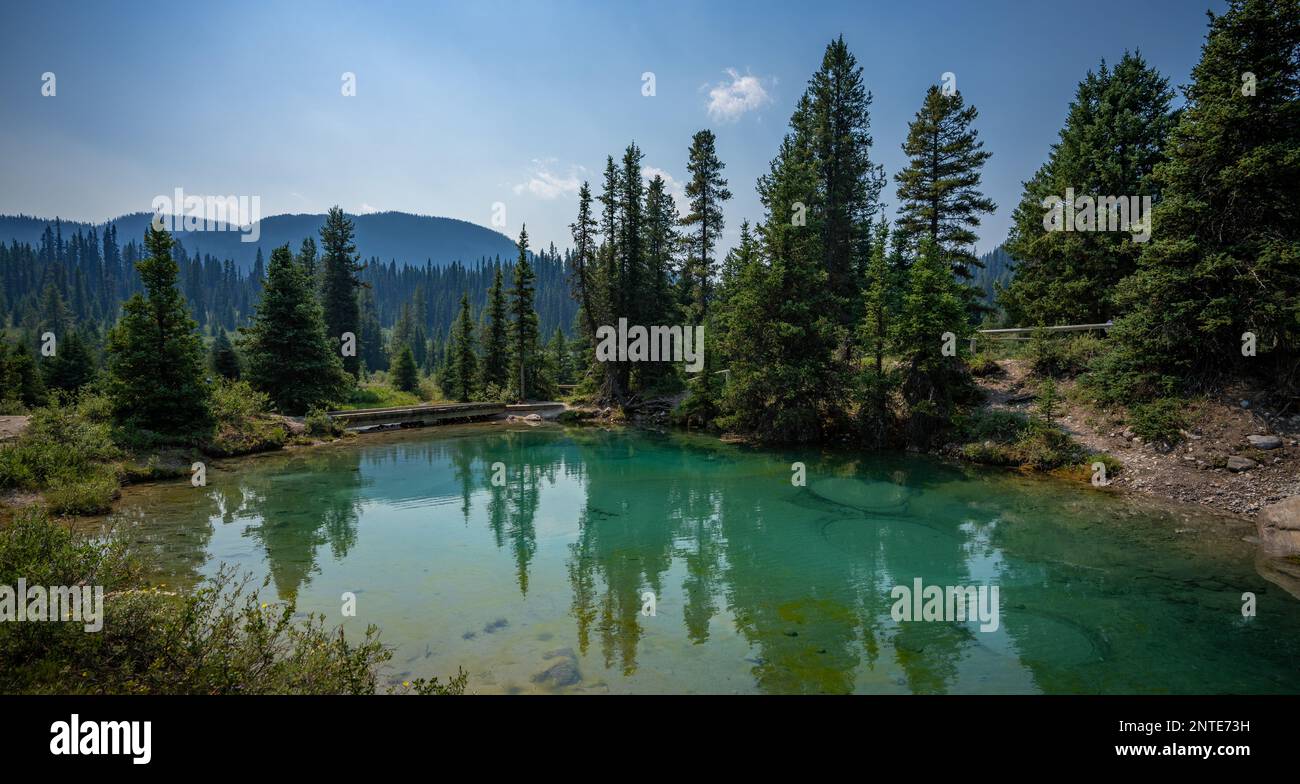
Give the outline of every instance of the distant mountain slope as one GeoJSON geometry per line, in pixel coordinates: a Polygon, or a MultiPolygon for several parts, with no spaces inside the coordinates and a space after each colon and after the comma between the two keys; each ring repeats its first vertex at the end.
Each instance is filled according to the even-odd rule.
{"type": "Polygon", "coordinates": [[[983,291],[985,303],[992,307],[996,307],[995,297],[996,293],[994,286],[1000,283],[1005,287],[1010,281],[1014,275],[1013,266],[1015,261],[1007,252],[1001,244],[993,250],[983,255],[980,259],[984,265],[983,269],[976,269],[973,278],[972,283],[983,291]]]}
{"type": "MultiPolygon", "coordinates": [[[[499,256],[504,260],[516,258],[517,250],[513,240],[494,230],[461,220],[396,212],[385,212],[350,216],[356,225],[356,247],[363,258],[377,257],[382,260],[422,266],[427,260],[440,267],[458,260],[469,263],[483,257],[499,256]]],[[[296,214],[271,216],[261,220],[261,232],[257,242],[241,242],[241,233],[233,231],[182,232],[174,233],[188,251],[232,259],[240,269],[246,271],[252,267],[258,247],[268,259],[272,249],[288,242],[295,251],[305,237],[311,236],[319,242],[319,230],[324,221],[325,215],[296,214]]],[[[0,216],[0,240],[6,244],[13,240],[38,246],[45,227],[54,223],[54,219],[25,216],[0,216]]],[[[109,222],[116,224],[120,243],[141,238],[152,215],[143,212],[124,215],[109,222]]],[[[88,231],[92,223],[62,221],[62,232],[65,239],[79,230],[88,231]]],[[[93,224],[101,230],[105,224],[93,224]]]]}

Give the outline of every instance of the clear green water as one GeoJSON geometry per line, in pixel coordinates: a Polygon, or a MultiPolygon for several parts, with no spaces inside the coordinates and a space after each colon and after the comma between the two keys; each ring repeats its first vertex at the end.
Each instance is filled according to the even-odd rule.
{"type": "Polygon", "coordinates": [[[929,458],[753,450],[702,437],[546,427],[522,429],[482,424],[364,437],[340,445],[227,462],[211,467],[205,489],[178,481],[130,490],[113,521],[153,549],[171,580],[188,585],[226,563],[272,580],[272,591],[353,630],[376,623],[396,650],[388,679],[469,671],[471,691],[789,693],[1300,692],[1300,603],[1257,573],[1248,524],[1129,500],[1085,486],[952,466],[929,458]],[[976,622],[894,622],[890,589],[918,577],[930,585],[999,585],[1000,627],[983,633],[976,622]],[[1257,594],[1258,616],[1243,619],[1241,594],[1257,594]],[[791,462],[807,465],[807,487],[792,486],[791,462]],[[357,617],[342,617],[340,596],[356,593],[357,617]],[[491,464],[506,465],[507,487],[491,486],[491,464]],[[658,597],[654,616],[642,614],[645,591],[658,597]]]}

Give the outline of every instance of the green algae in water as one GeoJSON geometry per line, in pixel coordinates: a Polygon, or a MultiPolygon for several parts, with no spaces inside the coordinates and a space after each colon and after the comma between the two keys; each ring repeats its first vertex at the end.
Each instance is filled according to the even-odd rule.
{"type": "Polygon", "coordinates": [[[1258,573],[1248,524],[1063,483],[952,465],[917,456],[761,451],[701,437],[545,427],[463,426],[365,437],[345,444],[221,463],[209,468],[207,488],[193,488],[184,480],[130,489],[112,520],[155,557],[170,584],[193,585],[224,562],[271,582],[271,591],[356,633],[372,622],[395,649],[390,679],[469,671],[472,692],[968,693],[1296,693],[1300,685],[1293,653],[1300,648],[1300,603],[1258,573]],[[978,621],[895,622],[889,590],[916,578],[928,585],[998,585],[1000,592],[999,628],[981,633],[978,621]],[[1257,617],[1241,617],[1241,593],[1257,594],[1257,617]],[[807,464],[807,487],[792,486],[790,463],[807,464]],[[356,594],[356,617],[340,616],[344,592],[356,594]],[[490,483],[495,461],[507,466],[504,488],[490,483]]]}

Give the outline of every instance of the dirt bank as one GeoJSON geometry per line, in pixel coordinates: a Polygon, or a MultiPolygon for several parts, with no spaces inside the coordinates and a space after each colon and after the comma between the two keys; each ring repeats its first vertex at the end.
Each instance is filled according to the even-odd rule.
{"type": "MultiPolygon", "coordinates": [[[[1188,426],[1179,445],[1145,443],[1122,424],[1122,419],[1101,414],[1070,399],[1074,382],[1059,383],[1064,399],[1058,424],[1092,451],[1108,453],[1123,461],[1123,471],[1113,479],[1114,487],[1251,517],[1263,507],[1300,493],[1300,415],[1293,411],[1279,411],[1262,390],[1235,389],[1220,397],[1193,402],[1187,409],[1188,426]],[[1249,441],[1248,436],[1277,436],[1281,446],[1263,449],[1249,441]]],[[[1031,414],[1035,389],[1025,360],[999,360],[1004,374],[977,380],[988,395],[986,407],[1031,414]]]]}

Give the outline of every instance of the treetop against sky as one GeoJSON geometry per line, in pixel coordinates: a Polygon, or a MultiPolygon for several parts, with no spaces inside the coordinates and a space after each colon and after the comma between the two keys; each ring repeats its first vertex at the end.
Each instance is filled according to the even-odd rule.
{"type": "Polygon", "coordinates": [[[1205,33],[1205,10],[1223,11],[1220,0],[1097,1],[1083,15],[1070,6],[1011,2],[658,3],[652,8],[593,2],[521,3],[398,3],[380,8],[343,4],[277,5],[238,1],[163,12],[145,4],[7,3],[0,26],[0,100],[7,120],[0,132],[0,211],[98,221],[140,209],[180,186],[188,193],[259,196],[264,215],[324,212],[336,202],[350,213],[390,210],[454,217],[497,228],[512,238],[526,222],[537,245],[566,244],[581,181],[597,181],[605,158],[634,140],[645,153],[644,176],[662,175],[681,210],[688,148],[696,130],[712,128],[736,198],[727,203],[723,248],[735,246],[741,220],[762,217],[754,182],[765,172],[795,104],[829,40],[843,34],[871,90],[872,157],[892,177],[906,162],[900,146],[928,87],[951,73],[968,104],[979,107],[979,131],[991,156],[982,189],[999,207],[980,227],[977,249],[984,253],[1005,239],[1022,186],[1047,156],[1079,80],[1090,70],[1136,49],[1175,85],[1186,83],[1205,33]]]}

